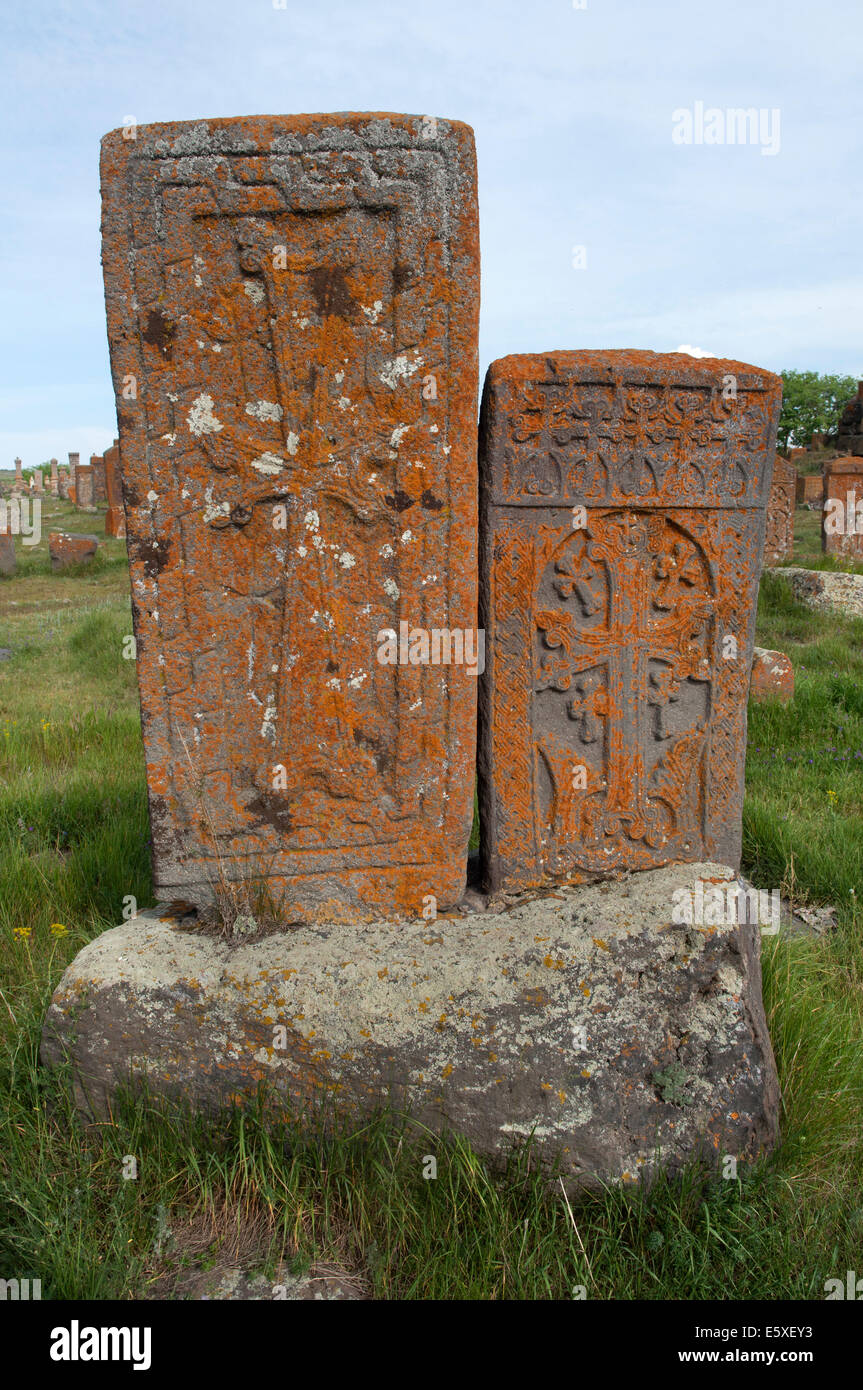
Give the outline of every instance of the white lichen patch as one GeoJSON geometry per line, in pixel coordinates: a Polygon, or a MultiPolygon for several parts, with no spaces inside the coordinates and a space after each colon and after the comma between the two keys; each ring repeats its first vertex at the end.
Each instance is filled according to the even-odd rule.
{"type": "Polygon", "coordinates": [[[341,411],[347,410],[351,405],[351,401],[349,397],[345,396],[341,396],[337,403],[341,411]]]}
{"type": "Polygon", "coordinates": [[[330,688],[335,689],[341,689],[341,680],[337,677],[332,677],[324,683],[330,688]]]}
{"type": "Polygon", "coordinates": [[[161,439],[166,442],[171,446],[175,445],[176,439],[176,435],[177,434],[173,433],[162,435],[161,439]]]}
{"type": "Polygon", "coordinates": [[[328,611],[315,610],[311,617],[311,624],[331,630],[336,626],[333,617],[328,611]]]}
{"type": "Polygon", "coordinates": [[[261,422],[270,421],[281,421],[283,414],[283,409],[281,405],[263,400],[245,403],[245,413],[261,422]]]}
{"type": "Polygon", "coordinates": [[[413,535],[411,530],[407,528],[402,534],[400,538],[401,544],[406,544],[413,539],[413,535]]]}
{"type": "Polygon", "coordinates": [[[383,302],[378,298],[371,307],[366,306],[362,306],[362,311],[372,324],[376,324],[383,308],[383,302]]]}
{"type": "Polygon", "coordinates": [[[291,456],[295,455],[298,447],[300,437],[298,433],[289,430],[286,440],[286,450],[291,456]]]}
{"type": "Polygon", "coordinates": [[[391,558],[395,553],[393,547],[389,543],[385,543],[379,551],[379,555],[384,558],[391,558]]]}
{"type": "Polygon", "coordinates": [[[268,700],[261,728],[261,736],[271,742],[275,741],[275,720],[277,711],[275,700],[272,694],[268,696],[268,700]]]}
{"type": "Polygon", "coordinates": [[[256,459],[252,461],[250,466],[254,468],[263,475],[274,475],[280,472],[284,466],[284,461],[279,456],[267,451],[256,459]]]}
{"type": "Polygon", "coordinates": [[[437,424],[432,424],[430,427],[430,433],[435,433],[439,432],[439,428],[437,424]]]}
{"type": "Polygon", "coordinates": [[[202,393],[193,402],[187,418],[187,422],[191,433],[196,436],[215,433],[222,430],[223,426],[214,413],[214,403],[212,397],[206,393],[202,393]]]}
{"type": "Polygon", "coordinates": [[[356,562],[355,556],[349,552],[345,551],[338,557],[340,565],[346,569],[354,568],[356,562]]]}
{"type": "Polygon", "coordinates": [[[194,282],[196,287],[201,287],[203,284],[202,277],[197,273],[194,278],[194,282]]]}
{"type": "Polygon", "coordinates": [[[398,585],[390,577],[383,580],[383,587],[388,596],[394,600],[399,598],[400,592],[398,585]]]}
{"type": "Polygon", "coordinates": [[[154,491],[152,490],[147,493],[147,500],[151,505],[159,501],[159,495],[154,491]]]}
{"type": "Polygon", "coordinates": [[[334,379],[337,384],[339,384],[343,381],[345,374],[344,370],[340,370],[335,373],[334,379]]]}
{"type": "Polygon", "coordinates": [[[352,672],[348,680],[348,687],[355,689],[360,688],[364,681],[368,679],[368,672],[364,671],[352,672]]]}
{"type": "Polygon", "coordinates": [[[255,280],[248,279],[244,281],[244,293],[255,303],[261,303],[264,299],[264,288],[255,280]]]}
{"type": "Polygon", "coordinates": [[[417,357],[416,361],[411,364],[406,355],[401,354],[389,362],[379,377],[382,382],[394,390],[399,381],[408,381],[412,375],[416,372],[423,361],[422,357],[417,357]]]}
{"type": "Polygon", "coordinates": [[[320,522],[319,515],[316,510],[312,509],[305,514],[304,521],[305,529],[315,531],[319,530],[320,522]]]}
{"type": "Polygon", "coordinates": [[[390,439],[390,443],[393,448],[397,448],[406,432],[411,428],[410,424],[402,424],[393,429],[390,439]]]}

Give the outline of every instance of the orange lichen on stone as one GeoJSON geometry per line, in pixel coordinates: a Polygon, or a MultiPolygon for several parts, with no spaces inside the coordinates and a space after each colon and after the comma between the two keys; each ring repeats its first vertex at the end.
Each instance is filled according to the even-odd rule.
{"type": "Polygon", "coordinates": [[[476,635],[476,411],[479,266],[475,158],[472,131],[461,123],[400,115],[343,113],[323,116],[253,117],[139,127],[134,142],[116,130],[102,142],[103,252],[109,337],[117,407],[144,739],[148,758],[155,893],[208,900],[218,881],[264,880],[287,921],[421,913],[429,894],[443,910],[462,896],[472,815],[477,671],[454,664],[409,656],[414,632],[476,635]]]}
{"type": "Polygon", "coordinates": [[[480,429],[481,533],[481,623],[486,632],[486,674],[480,697],[479,793],[484,870],[491,889],[586,881],[616,871],[646,869],[676,860],[739,863],[747,698],[765,520],[781,393],[780,378],[739,362],[632,351],[581,351],[510,357],[492,364],[485,384],[480,429]]]}

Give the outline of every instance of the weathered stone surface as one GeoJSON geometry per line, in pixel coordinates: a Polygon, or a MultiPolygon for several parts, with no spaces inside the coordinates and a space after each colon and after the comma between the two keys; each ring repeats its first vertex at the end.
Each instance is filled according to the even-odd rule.
{"type": "Polygon", "coordinates": [[[16,565],[16,560],[13,535],[6,529],[0,529],[0,574],[8,577],[15,573],[16,565]]]}
{"type": "Polygon", "coordinates": [[[121,471],[119,451],[119,441],[115,440],[111,448],[106,451],[104,456],[106,489],[108,505],[106,514],[105,529],[108,536],[119,538],[125,537],[126,531],[125,514],[123,504],[121,482],[121,471]]]}
{"type": "Polygon", "coordinates": [[[73,565],[88,563],[95,557],[99,542],[97,536],[76,533],[53,532],[49,533],[49,553],[54,571],[73,565]]]}
{"type": "Polygon", "coordinates": [[[821,474],[798,475],[796,483],[796,501],[798,505],[808,505],[816,508],[821,506],[823,502],[823,478],[821,474]]]}
{"type": "Polygon", "coordinates": [[[808,451],[805,447],[798,447],[790,449],[789,458],[792,463],[798,459],[804,457],[808,451]]]}
{"type": "Polygon", "coordinates": [[[863,456],[863,381],[859,382],[856,396],[847,402],[840,417],[836,444],[838,452],[844,456],[863,456]]]}
{"type": "Polygon", "coordinates": [[[751,672],[750,699],[756,702],[773,699],[786,703],[792,700],[794,695],[794,672],[792,664],[787,655],[778,651],[755,647],[751,672]]]}
{"type": "Polygon", "coordinates": [[[834,459],[826,463],[823,470],[824,496],[821,524],[822,551],[827,554],[855,559],[863,559],[863,456],[848,456],[834,459]]]}
{"type": "Polygon", "coordinates": [[[777,1137],[778,1086],[760,995],[760,938],[757,924],[677,925],[681,895],[697,908],[699,881],[706,898],[736,882],[728,867],[680,864],[632,876],[625,882],[559,889],[554,895],[527,897],[507,911],[482,910],[459,919],[306,927],[236,946],[147,912],[98,937],[83,949],[61,979],[45,1021],[41,1057],[47,1066],[71,1058],[78,1105],[104,1116],[116,1083],[145,1077],[152,1094],[181,1096],[204,1108],[251,1093],[265,1079],[300,1113],[306,1104],[325,1101],[360,1116],[386,1101],[437,1131],[447,1127],[465,1136],[479,1153],[495,1156],[532,1133],[538,1153],[580,1179],[634,1177],[650,1170],[657,1151],[673,1168],[700,1147],[713,1155],[753,1153],[777,1137]]]}
{"type": "Polygon", "coordinates": [[[863,576],[849,573],[824,571],[813,571],[796,567],[788,567],[776,570],[778,575],[789,582],[795,599],[815,611],[834,612],[854,617],[863,616],[863,576]]]}
{"type": "Polygon", "coordinates": [[[612,870],[642,869],[673,860],[713,858],[734,865],[739,862],[746,710],[767,499],[781,389],[779,378],[740,363],[642,352],[561,352],[537,357],[515,356],[493,364],[486,381],[481,426],[481,624],[486,630],[487,667],[480,694],[480,802],[486,879],[493,886],[583,881],[612,870]],[[736,398],[722,396],[728,382],[736,383],[736,398]]]}
{"type": "Polygon", "coordinates": [[[94,483],[92,466],[79,464],[75,470],[75,506],[81,510],[94,510],[94,483]]]}
{"type": "Polygon", "coordinates": [[[478,245],[473,132],[459,123],[420,117],[344,113],[336,115],[247,118],[138,128],[134,143],[115,131],[103,141],[103,256],[112,369],[116,391],[157,893],[203,899],[215,893],[217,879],[264,878],[288,915],[422,910],[424,895],[449,904],[462,892],[472,809],[476,682],[464,669],[380,663],[381,634],[404,622],[427,630],[476,628],[475,410],[477,373],[478,245]]]}
{"type": "Polygon", "coordinates": [[[104,457],[93,454],[90,460],[93,476],[93,499],[94,505],[105,504],[107,500],[107,494],[104,457]]]}
{"type": "Polygon", "coordinates": [[[767,509],[764,554],[764,564],[775,564],[785,559],[790,559],[793,553],[794,519],[797,474],[794,466],[777,454],[774,459],[773,474],[767,509]]]}

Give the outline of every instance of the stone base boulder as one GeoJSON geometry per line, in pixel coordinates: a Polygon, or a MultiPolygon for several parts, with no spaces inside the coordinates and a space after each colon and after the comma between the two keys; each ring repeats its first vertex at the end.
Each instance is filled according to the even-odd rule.
{"type": "Polygon", "coordinates": [[[790,583],[794,598],[805,606],[820,612],[835,612],[854,617],[863,617],[863,576],[844,572],[816,571],[791,566],[778,568],[772,572],[790,583]]]}
{"type": "Polygon", "coordinates": [[[778,651],[756,647],[753,650],[753,659],[751,671],[750,699],[756,702],[774,699],[787,703],[794,698],[794,672],[792,664],[787,655],[778,651]]]}
{"type": "Polygon", "coordinates": [[[49,536],[49,552],[53,571],[57,571],[70,566],[90,563],[96,555],[99,543],[98,537],[94,535],[57,532],[51,532],[49,536]]]}
{"type": "Polygon", "coordinates": [[[492,1160],[533,1135],[534,1152],[579,1182],[637,1179],[660,1160],[674,1170],[693,1154],[753,1156],[777,1139],[779,1089],[762,1003],[759,925],[720,924],[697,906],[736,886],[735,874],[724,866],[676,864],[619,880],[521,897],[510,906],[469,892],[462,911],[431,921],[300,927],[238,943],[153,909],[101,935],[81,951],[62,977],[46,1017],[40,1058],[49,1067],[69,1058],[80,1111],[104,1117],[116,1086],[145,1080],[150,1096],[179,1097],[207,1110],[252,1094],[266,1081],[296,1114],[323,1102],[358,1118],[387,1103],[435,1130],[455,1131],[492,1160]],[[694,904],[688,925],[680,902],[694,904]]]}

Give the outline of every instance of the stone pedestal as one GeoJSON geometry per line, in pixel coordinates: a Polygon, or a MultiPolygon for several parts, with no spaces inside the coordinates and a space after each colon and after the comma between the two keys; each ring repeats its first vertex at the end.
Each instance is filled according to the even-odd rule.
{"type": "Polygon", "coordinates": [[[299,927],[238,945],[151,910],[101,935],[82,950],[60,981],[45,1022],[41,1058],[49,1066],[70,1058],[80,1109],[104,1117],[117,1084],[144,1082],[155,1097],[181,1097],[204,1109],[252,1095],[266,1081],[295,1113],[323,1103],[360,1118],[387,1101],[436,1131],[447,1128],[468,1139],[477,1153],[495,1158],[532,1134],[536,1153],[578,1181],[629,1180],[649,1173],[658,1154],[673,1170],[692,1154],[752,1156],[777,1138],[779,1092],[761,998],[759,925],[737,923],[732,870],[714,864],[677,864],[612,883],[561,889],[551,896],[525,896],[505,911],[495,900],[472,913],[425,921],[299,927]]]}

